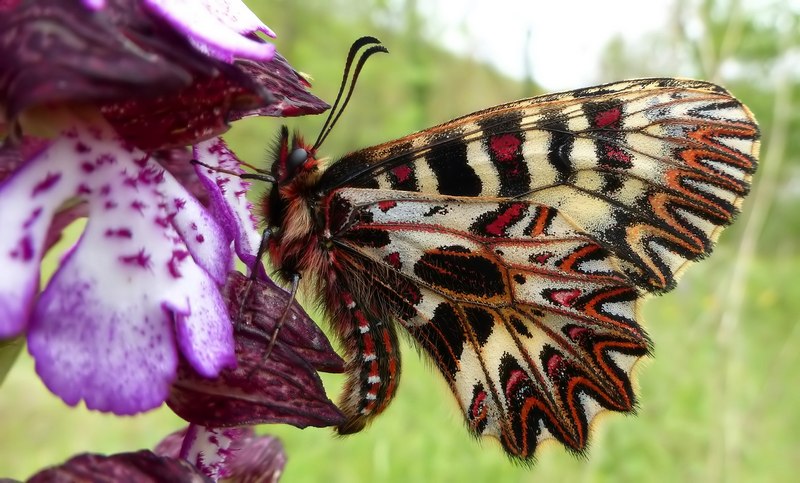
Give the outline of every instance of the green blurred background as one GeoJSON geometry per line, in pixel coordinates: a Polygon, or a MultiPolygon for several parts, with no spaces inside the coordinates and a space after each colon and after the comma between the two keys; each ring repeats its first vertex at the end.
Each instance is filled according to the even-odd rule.
{"type": "MultiPolygon", "coordinates": [[[[658,28],[632,42],[623,32],[637,17],[597,28],[620,30],[602,46],[599,58],[563,58],[563,63],[584,63],[587,77],[599,82],[639,76],[677,75],[719,81],[752,108],[763,131],[762,161],[753,190],[736,225],[724,233],[713,256],[689,270],[675,292],[644,303],[645,324],[655,344],[655,356],[638,370],[640,409],[637,416],[609,415],[595,426],[589,456],[577,459],[555,444],[540,448],[535,466],[525,468],[508,461],[496,443],[469,438],[457,406],[439,375],[409,347],[405,347],[403,376],[396,401],[371,427],[359,434],[340,439],[327,429],[299,430],[281,425],[261,428],[282,437],[290,458],[283,482],[432,481],[798,481],[796,466],[800,463],[800,279],[800,6],[797,1],[667,0],[658,28]]],[[[464,21],[478,2],[449,2],[451,18],[431,13],[430,4],[420,5],[414,0],[251,1],[246,2],[280,35],[275,44],[297,69],[313,75],[317,95],[331,102],[340,81],[343,57],[353,39],[369,33],[380,38],[393,53],[372,59],[362,74],[356,95],[323,150],[332,156],[412,132],[477,109],[542,92],[535,74],[537,58],[525,54],[536,50],[528,41],[504,47],[518,52],[523,74],[512,78],[467,50],[455,55],[441,45],[441,32],[455,21],[463,37],[477,45],[505,25],[486,22],[478,32],[464,21]]],[[[67,407],[43,387],[24,353],[8,375],[0,394],[0,477],[26,478],[36,470],[83,451],[111,453],[153,446],[165,435],[183,425],[167,408],[136,417],[119,418],[67,407]]],[[[226,137],[243,159],[263,166],[281,119],[264,119],[239,122],[226,137]]],[[[548,6],[565,37],[593,39],[591,30],[570,27],[583,13],[579,2],[564,1],[548,6]]],[[[314,138],[323,119],[288,120],[314,138]]],[[[326,385],[335,400],[341,379],[327,376],[326,385]]],[[[525,7],[525,12],[508,11],[509,15],[538,15],[536,7],[525,7]]],[[[552,39],[552,50],[561,48],[563,37],[552,39]]],[[[607,9],[625,9],[611,0],[607,9]]]]}

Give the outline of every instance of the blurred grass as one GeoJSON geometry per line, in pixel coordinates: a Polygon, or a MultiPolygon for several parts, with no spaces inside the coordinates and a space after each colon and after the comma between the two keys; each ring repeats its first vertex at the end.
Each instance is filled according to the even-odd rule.
{"type": "MultiPolygon", "coordinates": [[[[800,406],[800,334],[796,314],[800,313],[800,260],[755,259],[746,282],[747,299],[740,328],[726,340],[719,337],[719,313],[725,306],[715,294],[720,283],[729,275],[735,252],[723,245],[713,257],[690,269],[674,293],[645,302],[645,322],[655,344],[655,356],[639,368],[640,408],[637,416],[608,415],[596,426],[587,458],[576,458],[554,444],[540,450],[535,466],[529,468],[512,463],[492,440],[475,441],[468,436],[455,402],[439,375],[408,346],[404,347],[404,366],[398,397],[386,413],[364,432],[344,438],[335,437],[329,429],[299,430],[281,425],[261,428],[282,437],[290,459],[283,481],[365,482],[370,481],[520,481],[796,481],[796,462],[800,460],[800,418],[797,411],[800,406]],[[733,446],[722,447],[724,438],[733,446]]],[[[0,453],[0,476],[24,478],[44,466],[57,463],[80,451],[110,453],[152,447],[165,435],[183,425],[166,407],[141,416],[120,418],[67,407],[44,388],[36,376],[30,359],[25,354],[8,376],[0,403],[0,423],[6,440],[0,453]]],[[[328,377],[325,382],[333,398],[338,392],[339,377],[328,377]]]]}

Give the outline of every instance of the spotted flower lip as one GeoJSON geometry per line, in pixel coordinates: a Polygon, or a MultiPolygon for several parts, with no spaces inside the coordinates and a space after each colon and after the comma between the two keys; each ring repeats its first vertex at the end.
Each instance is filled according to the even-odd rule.
{"type": "Polygon", "coordinates": [[[165,399],[177,368],[178,349],[199,373],[212,377],[235,360],[227,310],[217,289],[231,264],[229,242],[221,228],[203,208],[169,173],[142,151],[123,149],[112,131],[75,129],[23,164],[0,188],[0,225],[8,228],[8,235],[0,238],[0,255],[5,272],[0,279],[0,337],[9,337],[27,330],[29,350],[36,360],[37,372],[50,389],[72,405],[83,399],[89,408],[128,414],[156,407],[165,399]],[[37,300],[39,266],[50,224],[62,202],[76,198],[87,202],[89,220],[78,244],[66,254],[60,267],[37,300]]]}

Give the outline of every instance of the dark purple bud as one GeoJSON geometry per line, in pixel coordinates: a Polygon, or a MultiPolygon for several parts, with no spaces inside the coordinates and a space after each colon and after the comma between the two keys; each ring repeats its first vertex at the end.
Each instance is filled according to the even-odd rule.
{"type": "Polygon", "coordinates": [[[344,362],[333,350],[326,337],[297,303],[293,303],[268,358],[265,357],[275,328],[289,302],[288,293],[272,284],[255,280],[240,315],[239,307],[249,281],[244,275],[233,271],[223,292],[235,327],[237,368],[233,370],[224,370],[217,379],[206,379],[196,374],[183,362],[179,367],[178,376],[167,403],[178,415],[190,422],[207,427],[223,427],[267,423],[285,423],[300,427],[314,426],[319,427],[337,425],[344,419],[338,408],[327,397],[317,371],[340,372],[344,370],[344,362]]]}
{"type": "Polygon", "coordinates": [[[185,38],[162,21],[144,10],[139,1],[112,0],[100,11],[90,11],[79,1],[39,0],[21,3],[0,15],[0,99],[4,100],[7,119],[13,119],[24,110],[33,106],[61,102],[81,103],[158,96],[188,85],[199,75],[211,76],[223,62],[213,61],[192,47],[185,38]]]}
{"type": "Polygon", "coordinates": [[[233,111],[231,117],[231,121],[250,116],[266,116],[287,117],[321,113],[328,109],[329,105],[309,92],[310,84],[304,77],[291,67],[285,58],[277,53],[271,62],[257,62],[250,60],[237,61],[237,65],[249,75],[258,84],[270,92],[274,100],[271,104],[256,109],[233,111]]]}
{"type": "Polygon", "coordinates": [[[264,436],[252,436],[237,442],[238,449],[229,460],[228,469],[230,480],[240,483],[276,483],[282,474],[287,461],[287,456],[279,439],[266,435],[264,436]]]}
{"type": "Polygon", "coordinates": [[[41,471],[29,479],[29,483],[59,482],[82,483],[93,483],[122,481],[131,483],[184,482],[214,482],[203,474],[189,462],[179,458],[163,457],[146,450],[136,452],[116,454],[111,456],[92,454],[77,455],[61,465],[41,471]]]}
{"type": "Polygon", "coordinates": [[[185,35],[137,1],[109,0],[104,8],[91,11],[80,1],[38,0],[7,7],[0,17],[0,108],[5,110],[0,116],[12,125],[22,112],[38,106],[49,106],[63,103],[96,106],[124,140],[143,150],[154,150],[194,144],[227,131],[230,122],[248,115],[284,116],[317,113],[329,107],[307,91],[308,83],[280,57],[273,62],[242,61],[230,64],[206,54],[195,48],[185,35]]]}

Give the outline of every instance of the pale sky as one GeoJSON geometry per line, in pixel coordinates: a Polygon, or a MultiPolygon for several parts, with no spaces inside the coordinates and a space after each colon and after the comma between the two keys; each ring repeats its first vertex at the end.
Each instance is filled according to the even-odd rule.
{"type": "Polygon", "coordinates": [[[475,57],[492,63],[505,73],[521,78],[524,72],[523,58],[527,32],[531,32],[530,52],[535,80],[547,89],[559,90],[580,87],[596,82],[599,57],[606,43],[616,35],[621,35],[627,40],[634,40],[649,32],[663,28],[668,21],[672,0],[434,0],[419,2],[429,21],[440,29],[436,36],[447,47],[458,52],[471,51],[475,57]]]}

